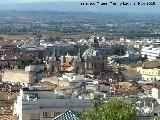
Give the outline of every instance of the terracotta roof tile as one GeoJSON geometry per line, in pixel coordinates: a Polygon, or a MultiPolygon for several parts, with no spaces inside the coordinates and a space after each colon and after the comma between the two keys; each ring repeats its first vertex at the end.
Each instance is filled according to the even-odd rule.
{"type": "Polygon", "coordinates": [[[0,120],[17,120],[19,119],[15,116],[11,115],[0,115],[0,120]]]}

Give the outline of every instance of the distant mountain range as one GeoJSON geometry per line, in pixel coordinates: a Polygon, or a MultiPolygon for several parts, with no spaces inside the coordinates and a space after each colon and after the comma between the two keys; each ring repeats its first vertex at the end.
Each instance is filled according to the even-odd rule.
{"type": "Polygon", "coordinates": [[[11,10],[26,11],[30,10],[31,11],[48,11],[65,12],[94,12],[111,13],[115,12],[126,13],[154,13],[159,13],[160,11],[160,6],[156,5],[156,6],[122,6],[118,5],[114,6],[106,6],[108,5],[103,6],[99,5],[91,6],[83,6],[82,7],[81,2],[76,1],[76,2],[71,1],[73,2],[54,2],[36,3],[24,3],[18,4],[14,3],[0,4],[0,10],[11,10]]]}

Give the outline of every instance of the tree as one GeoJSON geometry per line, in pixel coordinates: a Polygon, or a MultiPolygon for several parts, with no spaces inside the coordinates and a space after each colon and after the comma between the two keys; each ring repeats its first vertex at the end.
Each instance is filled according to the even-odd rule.
{"type": "Polygon", "coordinates": [[[53,37],[54,36],[50,35],[45,39],[45,41],[50,42],[60,41],[61,40],[61,36],[57,36],[53,37]]]}
{"type": "Polygon", "coordinates": [[[113,99],[108,102],[103,104],[103,106],[94,106],[94,108],[92,110],[88,112],[88,111],[83,113],[82,116],[82,120],[136,120],[136,110],[135,108],[132,104],[128,103],[124,102],[126,101],[113,99]]]}
{"type": "Polygon", "coordinates": [[[94,97],[93,102],[95,110],[96,109],[97,109],[103,106],[104,102],[104,100],[103,95],[99,94],[95,94],[94,97]]]}
{"type": "Polygon", "coordinates": [[[53,36],[49,36],[44,40],[47,42],[53,42],[54,39],[53,36]]]}
{"type": "Polygon", "coordinates": [[[3,40],[4,39],[1,35],[0,38],[0,40],[3,40]]]}
{"type": "Polygon", "coordinates": [[[148,59],[146,53],[142,59],[142,62],[146,62],[148,59]]]}
{"type": "Polygon", "coordinates": [[[62,39],[61,36],[55,36],[54,39],[56,41],[60,41],[62,39]]]}
{"type": "Polygon", "coordinates": [[[156,120],[160,120],[160,116],[156,116],[155,119],[156,120]]]}

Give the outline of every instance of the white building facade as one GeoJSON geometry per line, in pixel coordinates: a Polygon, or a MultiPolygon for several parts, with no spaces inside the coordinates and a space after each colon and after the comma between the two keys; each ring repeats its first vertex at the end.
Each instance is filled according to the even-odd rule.
{"type": "Polygon", "coordinates": [[[153,45],[149,45],[151,46],[143,47],[141,50],[141,56],[144,57],[146,56],[144,55],[146,55],[149,61],[153,61],[160,57],[160,48],[158,47],[154,47],[153,45]]]}
{"type": "Polygon", "coordinates": [[[60,114],[64,112],[69,109],[73,110],[74,111],[85,111],[89,110],[92,106],[92,103],[90,99],[84,99],[72,98],[64,95],[64,96],[56,94],[52,91],[25,91],[21,90],[19,95],[15,103],[14,104],[14,113],[12,114],[16,114],[19,119],[17,120],[51,120],[60,114]]]}

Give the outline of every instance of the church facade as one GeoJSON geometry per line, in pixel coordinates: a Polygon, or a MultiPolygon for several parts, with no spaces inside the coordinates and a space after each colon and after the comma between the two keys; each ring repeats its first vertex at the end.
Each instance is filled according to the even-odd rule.
{"type": "Polygon", "coordinates": [[[58,74],[63,71],[64,72],[69,72],[77,74],[84,74],[97,75],[103,72],[106,72],[107,68],[107,61],[101,54],[100,48],[99,47],[99,43],[95,36],[94,40],[90,42],[89,47],[81,56],[80,49],[77,56],[69,56],[68,54],[65,56],[63,56],[59,59],[56,58],[55,53],[53,53],[52,58],[51,56],[47,63],[48,74],[58,74]],[[64,65],[65,69],[63,67],[64,65]]]}
{"type": "Polygon", "coordinates": [[[82,57],[84,64],[84,69],[85,73],[89,74],[96,75],[102,72],[105,72],[106,70],[106,66],[107,62],[105,58],[101,55],[101,52],[99,47],[99,43],[97,39],[96,40],[96,36],[93,40],[93,41],[90,42],[89,47],[83,54],[82,57]]]}

